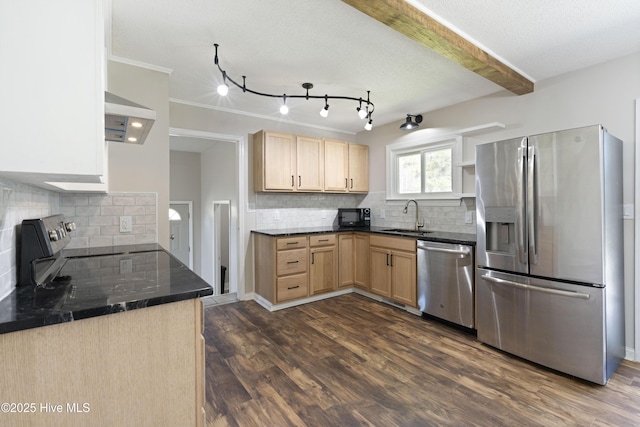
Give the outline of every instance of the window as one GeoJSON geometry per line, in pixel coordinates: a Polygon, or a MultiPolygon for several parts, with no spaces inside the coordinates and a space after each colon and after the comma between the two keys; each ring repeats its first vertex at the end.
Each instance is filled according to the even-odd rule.
{"type": "Polygon", "coordinates": [[[458,181],[454,164],[456,164],[459,142],[457,138],[449,137],[443,140],[433,141],[424,141],[396,144],[387,147],[387,162],[388,166],[387,183],[387,199],[405,199],[409,198],[422,199],[455,199],[458,181]]]}

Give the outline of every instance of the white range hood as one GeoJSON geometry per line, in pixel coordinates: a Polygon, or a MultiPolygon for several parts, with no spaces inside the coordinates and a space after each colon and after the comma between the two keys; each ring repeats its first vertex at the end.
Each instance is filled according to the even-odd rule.
{"type": "Polygon", "coordinates": [[[135,144],[143,144],[156,118],[156,112],[141,105],[140,105],[105,91],[105,140],[108,141],[135,144]]]}

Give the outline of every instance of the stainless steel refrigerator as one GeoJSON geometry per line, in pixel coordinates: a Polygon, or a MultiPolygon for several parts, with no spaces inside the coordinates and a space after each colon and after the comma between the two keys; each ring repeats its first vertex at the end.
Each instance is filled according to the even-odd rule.
{"type": "Polygon", "coordinates": [[[598,384],[605,384],[624,357],[623,219],[622,212],[622,141],[609,134],[602,126],[597,125],[484,144],[476,147],[477,273],[477,334],[480,341],[528,360],[598,384]]]}

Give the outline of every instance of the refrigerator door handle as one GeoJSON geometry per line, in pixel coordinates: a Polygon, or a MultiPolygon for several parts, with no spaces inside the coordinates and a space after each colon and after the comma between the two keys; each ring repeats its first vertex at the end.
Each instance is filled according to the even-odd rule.
{"type": "Polygon", "coordinates": [[[518,149],[518,157],[517,194],[517,201],[518,207],[516,211],[517,219],[516,229],[517,235],[517,248],[520,264],[527,264],[525,242],[525,205],[524,194],[525,190],[524,183],[524,179],[526,171],[526,156],[527,138],[525,137],[521,142],[520,146],[518,149]]]}
{"type": "Polygon", "coordinates": [[[527,161],[528,165],[527,182],[527,208],[528,238],[529,252],[528,250],[530,264],[538,264],[536,221],[537,221],[537,179],[538,179],[536,171],[537,166],[536,161],[536,153],[534,145],[528,148],[528,157],[527,161]]]}
{"type": "Polygon", "coordinates": [[[520,289],[556,295],[564,296],[572,298],[583,299],[590,299],[590,295],[588,294],[563,290],[551,288],[547,288],[524,284],[507,280],[501,279],[486,275],[482,275],[481,278],[485,280],[499,285],[503,285],[520,289]]]}

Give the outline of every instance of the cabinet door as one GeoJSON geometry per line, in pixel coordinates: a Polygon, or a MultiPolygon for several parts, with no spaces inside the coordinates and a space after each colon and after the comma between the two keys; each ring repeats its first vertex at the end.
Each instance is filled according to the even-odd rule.
{"type": "Polygon", "coordinates": [[[297,174],[295,183],[298,191],[323,191],[324,161],[323,163],[324,156],[322,139],[316,138],[303,137],[297,136],[297,149],[296,153],[297,165],[297,174]]]}
{"type": "Polygon", "coordinates": [[[354,234],[354,251],[355,249],[354,258],[354,285],[360,288],[367,290],[369,289],[369,235],[354,234]]]}
{"type": "Polygon", "coordinates": [[[295,191],[296,149],[296,138],[294,135],[274,133],[265,133],[263,144],[264,144],[263,174],[264,178],[264,190],[291,191],[295,191]]]}
{"type": "Polygon", "coordinates": [[[376,294],[386,297],[391,297],[391,289],[390,285],[391,281],[391,271],[389,264],[390,252],[385,249],[374,247],[370,247],[370,291],[376,294]]]}
{"type": "Polygon", "coordinates": [[[15,173],[18,179],[40,184],[47,181],[69,181],[100,184],[100,176],[106,174],[107,147],[104,138],[104,22],[102,1],[83,0],[60,2],[40,0],[36,1],[0,1],[0,53],[3,63],[0,69],[0,121],[3,149],[0,159],[0,171],[15,173]]]}
{"type": "Polygon", "coordinates": [[[316,248],[311,250],[309,274],[310,295],[331,291],[336,289],[337,279],[336,248],[334,245],[329,247],[316,248]]]}
{"type": "Polygon", "coordinates": [[[404,252],[392,251],[390,260],[391,268],[391,298],[395,301],[414,307],[418,306],[417,305],[416,264],[416,254],[404,252]]]}
{"type": "Polygon", "coordinates": [[[325,163],[324,172],[324,188],[326,191],[341,192],[346,192],[348,187],[348,144],[340,141],[324,140],[325,163]]]}
{"type": "Polygon", "coordinates": [[[354,285],[355,262],[355,252],[354,241],[355,239],[353,234],[347,234],[345,235],[339,235],[339,280],[338,284],[339,288],[346,287],[354,285]]]}
{"type": "Polygon", "coordinates": [[[369,170],[368,166],[369,162],[368,155],[368,146],[365,145],[349,144],[348,151],[349,177],[349,192],[369,192],[369,170]]]}

